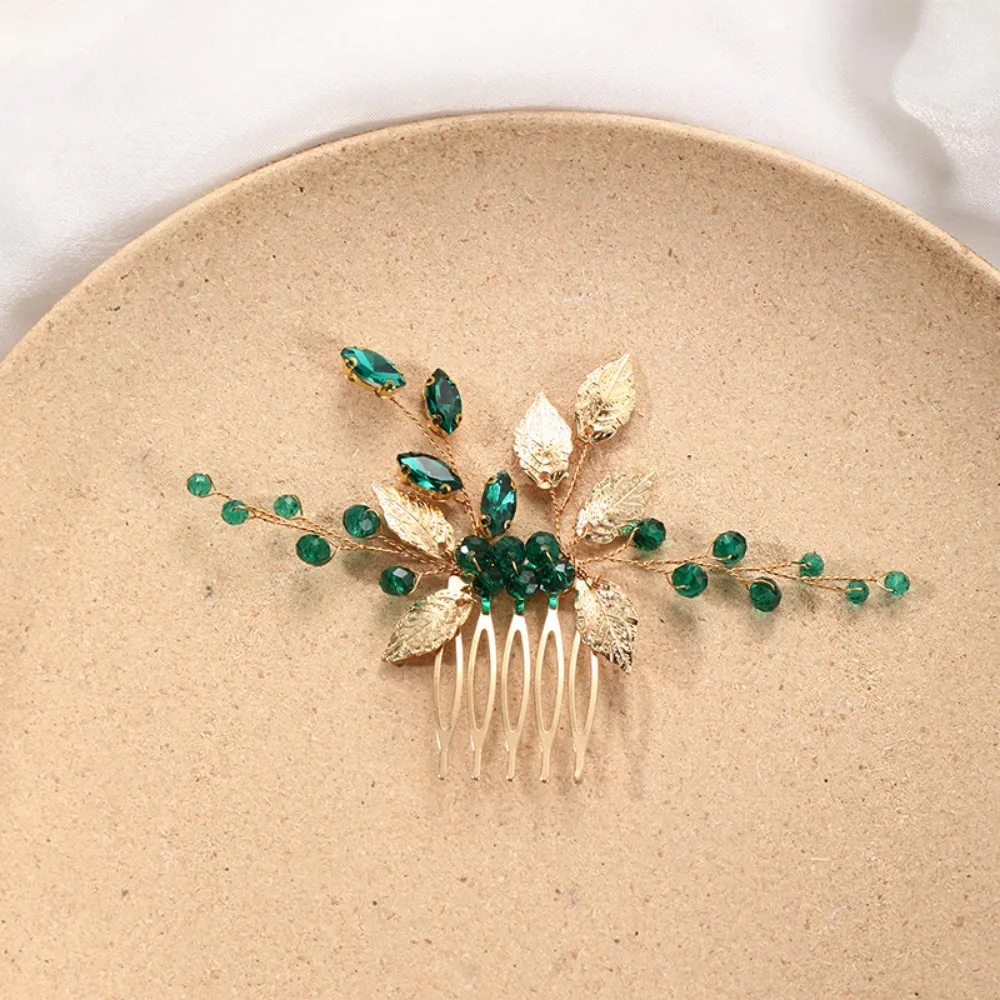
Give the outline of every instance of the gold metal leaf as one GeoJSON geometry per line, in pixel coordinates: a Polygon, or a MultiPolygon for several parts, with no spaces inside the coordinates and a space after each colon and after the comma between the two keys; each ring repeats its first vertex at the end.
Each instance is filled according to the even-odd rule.
{"type": "Polygon", "coordinates": [[[579,578],[576,583],[577,595],[575,608],[576,614],[576,626],[584,643],[599,655],[603,656],[626,673],[632,672],[634,645],[638,622],[632,602],[620,587],[606,579],[593,583],[579,578]]]}
{"type": "Polygon", "coordinates": [[[447,588],[437,591],[419,599],[406,611],[394,630],[383,657],[387,662],[397,662],[434,652],[454,637],[470,615],[474,602],[468,584],[457,577],[451,577],[447,588]]]}
{"type": "Polygon", "coordinates": [[[541,489],[552,489],[563,479],[568,470],[570,454],[572,450],[572,432],[570,427],[543,393],[539,393],[516,430],[514,440],[514,450],[523,469],[541,489]]]}
{"type": "Polygon", "coordinates": [[[453,528],[440,509],[409,497],[394,487],[373,484],[372,488],[376,495],[387,525],[403,542],[435,558],[449,555],[454,549],[456,542],[453,528]]]}
{"type": "Polygon", "coordinates": [[[653,475],[647,472],[636,471],[618,475],[608,475],[596,483],[579,511],[575,528],[577,536],[598,543],[610,543],[620,538],[622,529],[643,515],[653,484],[653,475]]]}
{"type": "Polygon", "coordinates": [[[636,402],[636,390],[633,365],[629,353],[620,358],[600,367],[589,374],[579,388],[576,401],[576,419],[577,433],[583,440],[596,442],[608,439],[618,432],[629,420],[636,402]]]}

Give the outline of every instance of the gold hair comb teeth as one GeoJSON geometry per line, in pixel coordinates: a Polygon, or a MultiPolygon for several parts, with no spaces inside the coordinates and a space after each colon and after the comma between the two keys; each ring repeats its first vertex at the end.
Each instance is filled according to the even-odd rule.
{"type": "Polygon", "coordinates": [[[477,514],[450,441],[464,414],[459,387],[441,368],[434,371],[423,388],[423,416],[398,398],[407,381],[393,362],[371,350],[349,347],[340,351],[346,376],[396,406],[421,432],[431,449],[398,454],[399,484],[372,485],[378,509],[358,502],[342,512],[343,535],[330,523],[304,517],[298,496],[278,496],[271,511],[217,491],[208,475],[197,472],[186,481],[191,495],[222,497],[222,519],[233,526],[255,519],[299,530],[296,553],[309,566],[325,566],[337,551],[366,551],[406,561],[383,568],[379,583],[386,595],[405,596],[434,578],[444,583],[411,604],[397,624],[382,658],[394,664],[434,654],[433,687],[439,777],[445,778],[463,705],[467,712],[473,756],[472,776],[478,780],[499,694],[508,779],[512,781],[532,702],[541,755],[540,780],[550,780],[552,752],[567,700],[576,781],[580,781],[598,704],[599,657],[630,674],[638,619],[625,590],[601,574],[600,567],[629,567],[666,578],[678,596],[695,599],[706,590],[711,572],[725,574],[742,585],[753,608],[762,613],[775,612],[781,601],[780,581],[840,592],[853,606],[866,603],[873,587],[896,599],[910,590],[909,578],[898,570],[879,577],[829,576],[820,555],[811,551],[798,559],[757,566],[744,565],[748,542],[739,531],[722,531],[703,552],[680,560],[656,557],[667,536],[663,521],[645,515],[654,477],[643,469],[608,475],[594,484],[576,514],[570,538],[564,536],[564,516],[591,449],[613,437],[630,420],[636,401],[634,370],[628,354],[589,373],[577,391],[573,429],[541,391],[514,432],[513,449],[522,470],[536,487],[549,494],[553,529],[536,531],[524,541],[510,533],[518,505],[518,490],[508,470],[500,470],[484,484],[477,514]],[[500,652],[494,624],[493,601],[504,591],[513,599],[513,614],[500,652]],[[532,647],[525,613],[529,602],[542,596],[548,604],[538,642],[532,647]],[[472,530],[459,541],[445,512],[451,500],[462,507],[472,530]],[[573,634],[567,659],[559,612],[573,593],[573,634]],[[488,672],[485,701],[477,705],[476,674],[482,659],[488,672]],[[542,694],[546,673],[554,678],[555,691],[548,707],[542,694]],[[466,648],[462,631],[477,604],[479,612],[466,648]],[[576,688],[585,682],[588,692],[586,712],[581,712],[576,688]]]}

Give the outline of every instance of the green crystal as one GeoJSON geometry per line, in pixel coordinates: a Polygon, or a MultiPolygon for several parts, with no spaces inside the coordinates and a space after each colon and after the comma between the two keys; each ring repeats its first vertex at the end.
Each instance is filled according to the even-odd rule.
{"type": "Polygon", "coordinates": [[[370,537],[378,531],[380,526],[380,517],[376,511],[364,504],[356,504],[349,507],[344,511],[342,519],[343,525],[348,534],[355,538],[361,539],[370,537]]]}
{"type": "Polygon", "coordinates": [[[301,512],[301,504],[298,497],[293,495],[282,495],[275,500],[273,507],[275,514],[283,518],[290,518],[297,517],[301,512]]]}
{"type": "Polygon", "coordinates": [[[405,596],[412,592],[416,584],[416,576],[413,571],[403,566],[390,566],[383,570],[379,579],[379,585],[383,592],[390,596],[405,596]]]}
{"type": "Polygon", "coordinates": [[[442,369],[436,369],[425,385],[424,397],[428,418],[434,426],[444,433],[450,435],[459,427],[462,419],[462,400],[457,386],[442,369]]]}
{"type": "Polygon", "coordinates": [[[866,602],[869,596],[870,592],[868,584],[862,580],[856,579],[848,582],[845,587],[845,595],[848,601],[854,605],[860,605],[866,602]]]}
{"type": "Polygon", "coordinates": [[[665,527],[662,521],[654,518],[640,520],[635,526],[631,540],[633,545],[643,551],[650,552],[654,551],[662,545],[666,537],[665,527]]]}
{"type": "Polygon", "coordinates": [[[675,568],[671,575],[671,582],[674,588],[679,595],[690,598],[696,597],[703,593],[708,585],[708,578],[706,572],[700,565],[693,563],[685,563],[675,568]]]}
{"type": "Polygon", "coordinates": [[[900,597],[906,594],[910,588],[910,581],[907,575],[900,571],[892,571],[885,576],[883,581],[883,585],[893,596],[900,597]]]}
{"type": "Polygon", "coordinates": [[[308,534],[300,537],[296,544],[296,551],[299,558],[304,562],[312,566],[322,566],[329,562],[333,555],[331,547],[327,540],[315,534],[308,534]]]}
{"type": "Polygon", "coordinates": [[[799,561],[799,576],[807,578],[813,578],[821,576],[824,571],[825,565],[824,561],[820,555],[814,552],[810,552],[803,555],[799,561]]]}
{"type": "Polygon", "coordinates": [[[493,562],[504,574],[505,578],[509,580],[518,574],[523,565],[525,557],[525,547],[520,538],[512,535],[505,535],[493,542],[492,551],[493,562]]]}
{"type": "Polygon", "coordinates": [[[381,395],[388,395],[405,386],[405,378],[392,362],[382,355],[370,350],[353,347],[345,347],[340,352],[346,374],[351,380],[360,382],[374,389],[381,395]]]}
{"type": "Polygon", "coordinates": [[[490,542],[479,536],[471,535],[464,538],[459,544],[455,551],[455,558],[458,565],[463,574],[473,577],[494,565],[490,542]]]}
{"type": "Polygon", "coordinates": [[[725,563],[735,563],[739,561],[745,556],[747,549],[747,543],[745,538],[741,533],[734,531],[727,531],[718,535],[713,542],[712,549],[713,556],[718,560],[725,563]]]}
{"type": "Polygon", "coordinates": [[[525,556],[529,564],[537,570],[550,565],[557,560],[560,554],[560,547],[558,539],[552,534],[541,530],[531,535],[525,544],[525,556]]]}
{"type": "Polygon", "coordinates": [[[232,499],[224,503],[221,510],[222,519],[227,523],[231,525],[240,525],[246,522],[249,517],[249,512],[241,500],[232,499]]]}
{"type": "Polygon", "coordinates": [[[505,580],[499,569],[494,566],[488,566],[473,577],[473,589],[478,596],[485,597],[491,597],[501,592],[505,586],[505,580]]]}
{"type": "Polygon", "coordinates": [[[538,569],[538,575],[542,590],[546,593],[553,594],[561,593],[572,587],[575,581],[576,573],[573,563],[561,557],[550,564],[538,569]]]}
{"type": "Polygon", "coordinates": [[[515,607],[519,601],[523,609],[523,604],[537,594],[539,590],[539,582],[536,572],[529,568],[525,568],[512,577],[508,577],[506,581],[507,590],[515,601],[515,607]]]}
{"type": "Polygon", "coordinates": [[[463,483],[457,475],[445,462],[428,454],[411,452],[398,455],[397,461],[404,476],[414,486],[437,495],[446,495],[459,491],[463,488],[463,483]]]}
{"type": "Polygon", "coordinates": [[[762,612],[773,612],[781,602],[781,590],[775,581],[769,578],[762,578],[751,582],[749,589],[749,599],[754,608],[762,612]]]}
{"type": "Polygon", "coordinates": [[[508,530],[515,516],[517,505],[517,492],[509,474],[502,469],[488,481],[482,495],[480,507],[481,522],[489,537],[496,538],[508,530]]]}
{"type": "Polygon", "coordinates": [[[199,473],[194,473],[187,480],[186,486],[190,494],[200,498],[209,495],[213,489],[213,483],[211,479],[207,474],[199,473]]]}

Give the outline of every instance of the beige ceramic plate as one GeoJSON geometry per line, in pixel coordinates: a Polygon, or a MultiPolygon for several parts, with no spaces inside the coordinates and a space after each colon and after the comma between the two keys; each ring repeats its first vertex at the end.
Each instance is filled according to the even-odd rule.
{"type": "MultiPolygon", "coordinates": [[[[773,151],[698,130],[615,116],[528,113],[417,123],[331,144],[261,170],[192,205],[115,256],[48,315],[0,367],[0,856],[2,997],[992,997],[1000,995],[997,700],[1000,278],[978,258],[913,215],[852,183],[773,151]],[[564,743],[547,787],[533,779],[538,744],[531,734],[518,782],[506,784],[499,745],[488,751],[481,783],[470,782],[464,745],[448,782],[436,781],[428,667],[382,667],[378,658],[400,606],[383,597],[363,561],[313,570],[294,559],[291,534],[259,524],[232,529],[182,488],[189,472],[204,468],[224,487],[261,502],[293,489],[312,511],[336,511],[391,473],[394,452],[418,444],[409,428],[338,374],[342,343],[380,347],[413,377],[445,365],[467,398],[460,453],[481,478],[510,463],[510,432],[539,388],[566,410],[583,373],[628,349],[637,357],[642,401],[631,423],[591,470],[648,465],[659,475],[656,509],[682,551],[729,527],[744,530],[757,552],[793,557],[814,547],[841,573],[906,568],[915,585],[905,602],[852,609],[834,595],[787,594],[779,613],[762,620],[726,587],[686,603],[655,578],[625,578],[643,620],[633,677],[606,672],[586,780],[574,786],[564,743]]],[[[539,508],[525,504],[520,531],[541,524],[539,508]]]]}

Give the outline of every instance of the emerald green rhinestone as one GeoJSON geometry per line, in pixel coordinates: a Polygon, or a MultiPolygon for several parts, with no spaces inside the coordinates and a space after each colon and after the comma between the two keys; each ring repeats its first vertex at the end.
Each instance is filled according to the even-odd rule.
{"type": "Polygon", "coordinates": [[[249,517],[249,512],[240,500],[233,499],[224,503],[221,510],[222,519],[227,523],[231,525],[240,525],[246,522],[249,517]]]}
{"type": "Polygon", "coordinates": [[[455,558],[458,565],[463,574],[471,577],[494,565],[491,545],[486,539],[475,535],[470,535],[462,539],[455,551],[455,558]]]}
{"type": "Polygon", "coordinates": [[[480,506],[481,522],[489,537],[496,538],[508,530],[516,513],[517,503],[517,492],[509,474],[501,469],[487,483],[482,495],[480,506]]]}
{"type": "Polygon", "coordinates": [[[504,578],[499,569],[494,566],[488,566],[473,577],[473,590],[479,595],[485,597],[491,597],[501,592],[505,586],[504,578]]]}
{"type": "Polygon", "coordinates": [[[293,495],[282,495],[275,500],[273,507],[275,514],[283,518],[293,518],[298,516],[301,512],[301,504],[298,497],[293,495]]]}
{"type": "Polygon", "coordinates": [[[762,578],[753,581],[749,588],[749,599],[754,608],[762,612],[773,612],[781,602],[781,590],[775,581],[769,578],[762,578]]]}
{"type": "Polygon", "coordinates": [[[348,534],[355,538],[361,539],[370,537],[378,531],[380,526],[380,517],[376,511],[364,504],[354,504],[344,511],[342,519],[343,525],[348,534]]]}
{"type": "Polygon", "coordinates": [[[549,608],[556,609],[558,608],[559,599],[559,595],[556,593],[551,593],[548,598],[548,604],[549,608]]]}
{"type": "Polygon", "coordinates": [[[685,563],[674,569],[671,575],[671,582],[674,588],[679,595],[690,598],[696,597],[703,593],[708,585],[708,578],[706,572],[700,565],[693,563],[685,563]]]}
{"type": "Polygon", "coordinates": [[[340,352],[345,372],[352,381],[360,382],[374,389],[381,395],[388,395],[405,386],[405,378],[392,362],[382,355],[370,350],[353,347],[345,347],[340,352]]]}
{"type": "Polygon", "coordinates": [[[910,581],[907,575],[900,571],[892,571],[885,576],[883,583],[884,586],[893,596],[900,597],[906,594],[910,588],[910,581]]]}
{"type": "Polygon", "coordinates": [[[188,478],[186,484],[188,490],[191,495],[201,498],[210,494],[213,489],[213,483],[211,479],[207,474],[199,473],[195,473],[188,478]]]}
{"type": "Polygon", "coordinates": [[[713,556],[718,560],[725,563],[735,563],[739,561],[745,556],[747,549],[747,543],[745,538],[741,533],[734,531],[727,531],[718,535],[713,542],[712,549],[713,556]]]}
{"type": "Polygon", "coordinates": [[[529,564],[537,570],[552,564],[560,556],[560,547],[558,539],[552,534],[541,530],[531,535],[525,544],[525,556],[529,564]]]}
{"type": "Polygon", "coordinates": [[[501,571],[508,580],[517,575],[523,565],[525,557],[525,545],[517,536],[505,535],[493,542],[492,551],[493,562],[501,571]]]}
{"type": "Polygon", "coordinates": [[[576,572],[573,563],[560,556],[556,561],[546,566],[538,568],[538,575],[541,588],[545,593],[556,594],[564,592],[572,587],[576,578],[576,572]]]}
{"type": "Polygon", "coordinates": [[[825,565],[824,561],[820,555],[814,552],[810,552],[803,555],[799,561],[799,573],[800,577],[813,578],[823,575],[825,565]]]}
{"type": "Polygon", "coordinates": [[[411,484],[423,490],[442,496],[459,491],[463,488],[463,483],[454,471],[444,462],[428,454],[411,452],[397,455],[397,461],[404,476],[411,484]]]}
{"type": "Polygon", "coordinates": [[[416,576],[409,568],[402,566],[389,566],[380,573],[379,584],[384,593],[390,596],[405,596],[412,592],[416,584],[416,576]]]}
{"type": "Polygon", "coordinates": [[[868,599],[870,592],[868,584],[862,580],[856,579],[848,582],[845,587],[845,595],[848,601],[854,605],[861,605],[868,599]]]}
{"type": "Polygon", "coordinates": [[[443,433],[450,435],[459,427],[462,419],[462,402],[460,393],[455,383],[440,367],[432,375],[425,384],[424,395],[425,405],[430,422],[443,433]]]}
{"type": "Polygon", "coordinates": [[[631,540],[633,545],[643,551],[650,552],[654,551],[662,545],[666,536],[665,526],[661,520],[650,518],[639,521],[636,525],[631,540]]]}
{"type": "Polygon", "coordinates": [[[333,555],[330,544],[323,537],[313,534],[308,534],[300,537],[296,544],[296,551],[299,558],[304,562],[312,566],[322,566],[329,562],[333,555]]]}
{"type": "Polygon", "coordinates": [[[512,577],[508,577],[506,581],[507,590],[516,601],[524,602],[531,599],[539,590],[539,582],[536,572],[529,568],[525,568],[512,577]]]}

